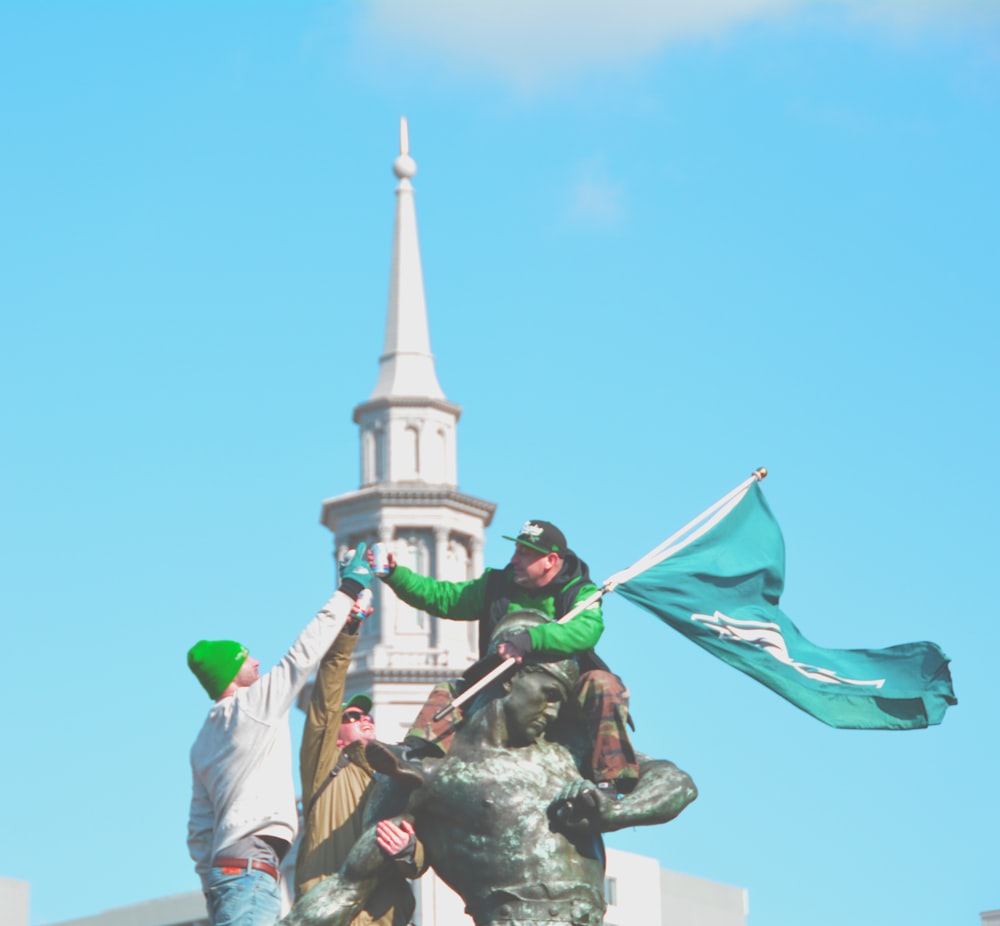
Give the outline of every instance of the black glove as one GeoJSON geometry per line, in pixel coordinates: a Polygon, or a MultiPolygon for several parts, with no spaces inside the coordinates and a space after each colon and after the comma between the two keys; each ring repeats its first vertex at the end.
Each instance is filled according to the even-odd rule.
{"type": "Polygon", "coordinates": [[[509,647],[516,651],[515,656],[522,658],[529,654],[532,650],[532,643],[529,631],[520,631],[504,641],[509,647]]]}

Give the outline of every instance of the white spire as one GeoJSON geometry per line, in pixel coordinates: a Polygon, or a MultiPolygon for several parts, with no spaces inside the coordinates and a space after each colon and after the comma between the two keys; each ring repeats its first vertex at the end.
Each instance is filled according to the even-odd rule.
{"type": "Polygon", "coordinates": [[[398,397],[446,398],[438,382],[431,352],[413,190],[411,179],[417,171],[416,162],[410,157],[407,120],[404,116],[400,123],[400,154],[393,163],[393,170],[399,181],[396,191],[397,200],[384,347],[379,363],[379,377],[369,400],[398,397]]]}

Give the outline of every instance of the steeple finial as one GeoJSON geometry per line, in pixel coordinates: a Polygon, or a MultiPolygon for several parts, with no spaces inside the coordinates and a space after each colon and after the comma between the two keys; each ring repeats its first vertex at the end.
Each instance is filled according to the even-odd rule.
{"type": "Polygon", "coordinates": [[[377,383],[371,395],[370,400],[399,396],[444,399],[444,394],[438,382],[431,352],[412,182],[417,170],[416,162],[409,156],[409,136],[407,120],[404,116],[400,122],[400,155],[393,161],[393,170],[399,181],[396,190],[397,201],[384,346],[377,383]]]}
{"type": "Polygon", "coordinates": [[[408,124],[405,117],[401,117],[400,124],[400,154],[393,163],[394,174],[401,180],[400,189],[404,182],[408,184],[417,171],[416,162],[409,156],[409,141],[408,124]]]}

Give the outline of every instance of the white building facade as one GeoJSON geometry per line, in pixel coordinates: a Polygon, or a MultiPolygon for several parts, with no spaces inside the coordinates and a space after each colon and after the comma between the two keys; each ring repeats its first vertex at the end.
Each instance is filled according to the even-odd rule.
{"type": "Polygon", "coordinates": [[[5,878],[0,878],[0,926],[28,926],[29,920],[29,903],[30,891],[29,884],[23,881],[5,878]]]}

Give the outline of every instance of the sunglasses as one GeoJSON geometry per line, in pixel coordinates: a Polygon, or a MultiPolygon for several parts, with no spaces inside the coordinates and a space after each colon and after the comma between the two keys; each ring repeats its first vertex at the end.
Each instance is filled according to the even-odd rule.
{"type": "Polygon", "coordinates": [[[350,724],[359,722],[366,719],[369,723],[373,722],[371,715],[369,714],[358,711],[354,711],[352,712],[346,712],[342,714],[342,723],[350,724]]]}

